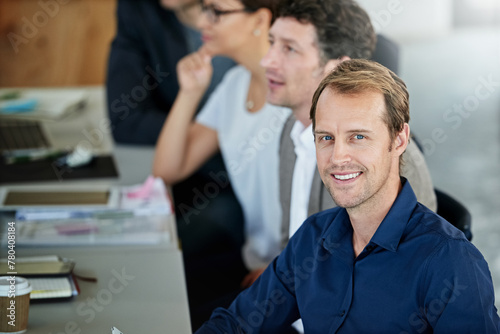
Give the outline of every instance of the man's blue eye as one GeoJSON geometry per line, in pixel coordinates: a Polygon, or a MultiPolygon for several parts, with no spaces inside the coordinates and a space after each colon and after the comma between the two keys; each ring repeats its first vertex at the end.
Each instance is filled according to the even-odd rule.
{"type": "Polygon", "coordinates": [[[363,135],[357,134],[356,136],[355,134],[355,139],[360,139],[358,140],[363,139],[365,138],[363,135]]]}
{"type": "Polygon", "coordinates": [[[323,140],[330,140],[333,138],[330,136],[323,136],[323,140]]]}

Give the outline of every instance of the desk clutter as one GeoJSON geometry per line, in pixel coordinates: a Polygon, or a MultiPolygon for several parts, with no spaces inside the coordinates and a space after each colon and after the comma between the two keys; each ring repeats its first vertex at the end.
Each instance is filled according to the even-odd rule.
{"type": "Polygon", "coordinates": [[[174,218],[171,202],[162,179],[150,177],[142,184],[125,187],[117,187],[103,191],[19,191],[11,192],[7,191],[0,196],[4,208],[13,208],[17,209],[15,216],[17,233],[16,244],[25,246],[86,245],[145,244],[156,244],[162,242],[175,244],[175,231],[172,222],[174,218]]]}
{"type": "Polygon", "coordinates": [[[110,155],[101,155],[99,156],[94,156],[90,162],[84,166],[73,168],[66,166],[60,166],[56,164],[54,159],[43,159],[20,163],[12,164],[6,163],[5,159],[0,159],[0,184],[19,183],[24,183],[40,181],[50,181],[73,180],[87,179],[106,178],[115,178],[119,175],[114,158],[110,155]]]}
{"type": "Polygon", "coordinates": [[[2,88],[0,91],[0,115],[7,118],[16,119],[56,120],[61,118],[70,113],[75,112],[85,106],[88,98],[87,92],[83,89],[67,89],[64,95],[53,89],[14,89],[2,88]]]}
{"type": "MultiPolygon", "coordinates": [[[[16,259],[16,269],[17,275],[27,279],[31,287],[31,292],[30,297],[31,301],[66,300],[79,295],[79,290],[78,285],[72,273],[75,264],[72,260],[62,259],[55,255],[47,256],[21,257],[16,259]]],[[[0,273],[10,272],[7,260],[0,260],[0,273]]]]}
{"type": "Polygon", "coordinates": [[[112,153],[112,142],[108,132],[98,124],[99,116],[94,111],[96,107],[92,106],[91,90],[86,88],[53,89],[49,88],[24,88],[22,89],[0,89],[0,184],[33,182],[38,181],[54,181],[105,178],[118,178],[118,171],[112,153]]]}
{"type": "MultiPolygon", "coordinates": [[[[0,90],[0,115],[0,221],[15,224],[16,271],[22,266],[17,260],[30,256],[52,255],[52,262],[44,260],[47,265],[75,262],[75,269],[72,275],[28,277],[33,292],[26,296],[29,313],[23,327],[13,332],[27,329],[27,333],[110,333],[110,326],[116,326],[125,333],[155,332],[159,327],[173,333],[191,333],[182,254],[177,237],[175,220],[170,199],[162,181],[147,177],[150,172],[154,151],[152,147],[116,144],[113,140],[106,107],[106,91],[104,86],[78,87],[73,94],[73,88],[33,89],[43,91],[43,96],[28,95],[28,88],[0,90]],[[70,154],[80,157],[78,147],[84,147],[93,157],[87,164],[75,166],[70,154]],[[74,100],[59,109],[55,104],[64,100],[74,100]],[[50,96],[50,108],[43,100],[50,96]],[[79,95],[76,91],[83,91],[85,96],[79,95]],[[69,259],[61,262],[58,257],[69,259]],[[152,304],[156,312],[151,314],[152,304]]],[[[21,307],[16,310],[16,321],[21,323],[21,307]]],[[[6,234],[0,240],[0,248],[4,249],[7,238],[6,234]]],[[[0,264],[0,276],[8,273],[0,264]]],[[[4,227],[11,225],[0,224],[0,236],[4,227]]],[[[0,258],[6,258],[6,252],[0,252],[0,258]]],[[[121,334],[117,328],[112,334],[121,334]]]]}

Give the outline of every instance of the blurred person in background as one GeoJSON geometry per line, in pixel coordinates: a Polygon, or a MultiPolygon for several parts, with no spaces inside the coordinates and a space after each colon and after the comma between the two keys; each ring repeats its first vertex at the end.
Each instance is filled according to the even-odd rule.
{"type": "MultiPolygon", "coordinates": [[[[119,0],[117,10],[117,33],[112,43],[109,57],[106,82],[108,111],[114,140],[119,144],[155,145],[161,129],[179,90],[179,85],[176,70],[177,63],[185,56],[197,50],[202,44],[201,33],[196,24],[202,13],[201,3],[197,0],[119,0]]],[[[205,284],[200,284],[200,272],[205,273],[209,263],[218,262],[223,258],[229,263],[239,261],[238,255],[244,240],[243,229],[243,214],[231,186],[220,154],[216,154],[189,177],[172,185],[172,190],[179,238],[182,246],[189,297],[196,296],[200,299],[211,299],[213,294],[205,289],[205,284]],[[205,189],[213,189],[215,184],[218,196],[213,196],[205,189]]],[[[214,57],[212,61],[213,73],[209,85],[199,103],[200,108],[228,70],[235,65],[233,61],[224,57],[214,57]]],[[[224,268],[217,268],[205,280],[209,282],[218,282],[222,292],[224,285],[233,280],[224,268]]],[[[220,292],[214,287],[216,294],[220,292]]]]}
{"type": "MultiPolygon", "coordinates": [[[[269,49],[268,34],[277,0],[206,0],[203,4],[203,14],[198,24],[202,32],[203,45],[199,50],[182,59],[177,66],[177,75],[180,87],[176,99],[164,125],[157,143],[153,170],[155,175],[163,178],[167,184],[174,184],[189,176],[205,162],[220,151],[224,160],[232,186],[243,210],[245,230],[245,241],[241,255],[241,266],[222,261],[219,265],[236,274],[232,285],[226,284],[227,288],[234,287],[234,294],[229,293],[207,308],[205,314],[194,318],[207,320],[216,303],[229,304],[242,287],[247,287],[252,280],[253,270],[269,264],[278,254],[281,214],[278,197],[278,143],[283,124],[290,114],[290,109],[273,106],[266,103],[267,80],[260,62],[269,49]],[[212,56],[225,56],[235,61],[238,65],[226,73],[222,81],[213,92],[199,114],[193,119],[200,102],[209,84],[213,71],[212,56]]],[[[203,279],[210,279],[208,272],[203,279]]]]}

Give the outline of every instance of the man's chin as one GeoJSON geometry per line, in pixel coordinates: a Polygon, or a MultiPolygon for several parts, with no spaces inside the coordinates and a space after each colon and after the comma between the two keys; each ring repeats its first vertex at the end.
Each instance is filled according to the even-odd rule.
{"type": "Polygon", "coordinates": [[[359,203],[353,201],[349,201],[341,200],[333,198],[334,202],[338,205],[337,206],[347,209],[348,209],[356,207],[359,203]]]}
{"type": "Polygon", "coordinates": [[[281,107],[285,107],[285,106],[277,102],[274,102],[267,100],[267,103],[274,106],[281,107]]]}
{"type": "Polygon", "coordinates": [[[267,103],[272,105],[280,107],[291,108],[290,104],[282,99],[276,98],[271,97],[273,96],[268,96],[267,101],[267,103]]]}
{"type": "Polygon", "coordinates": [[[329,189],[329,192],[332,198],[336,204],[337,206],[348,209],[353,208],[359,206],[359,204],[363,201],[359,198],[355,196],[344,193],[334,192],[329,189]]]}

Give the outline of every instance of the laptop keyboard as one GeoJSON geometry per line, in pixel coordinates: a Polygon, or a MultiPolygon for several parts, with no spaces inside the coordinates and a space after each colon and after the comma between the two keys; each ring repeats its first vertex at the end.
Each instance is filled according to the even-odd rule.
{"type": "Polygon", "coordinates": [[[0,152],[13,150],[24,149],[45,148],[49,147],[48,141],[44,134],[39,122],[34,121],[12,120],[0,120],[0,152]]]}

